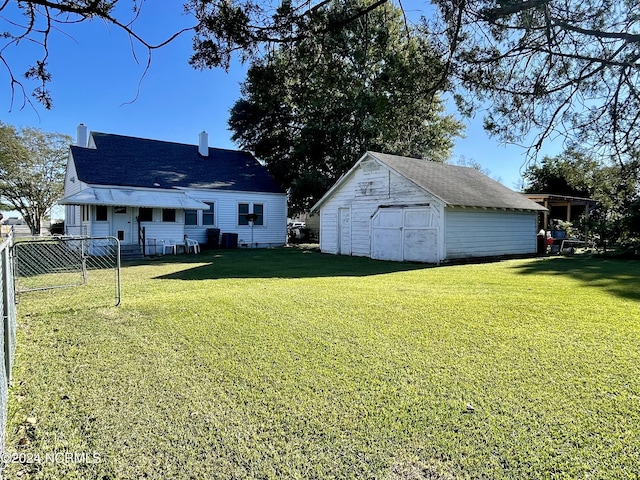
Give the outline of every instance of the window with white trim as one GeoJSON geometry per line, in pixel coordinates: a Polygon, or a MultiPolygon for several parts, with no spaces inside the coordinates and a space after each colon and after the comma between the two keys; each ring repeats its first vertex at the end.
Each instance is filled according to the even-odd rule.
{"type": "Polygon", "coordinates": [[[197,226],[198,224],[198,211],[196,210],[188,209],[190,210],[185,210],[185,225],[188,226],[197,226]]]}
{"type": "Polygon", "coordinates": [[[153,208],[145,207],[140,207],[138,213],[138,220],[141,222],[149,222],[153,221],[153,208]]]}
{"type": "Polygon", "coordinates": [[[253,204],[253,212],[255,216],[254,225],[263,225],[264,223],[264,205],[262,204],[253,204]]]}
{"type": "Polygon", "coordinates": [[[96,215],[96,221],[107,221],[108,219],[108,207],[103,205],[97,205],[96,208],[95,206],[96,210],[95,217],[96,215]]]}
{"type": "Polygon", "coordinates": [[[238,225],[249,225],[249,219],[254,218],[253,225],[260,226],[264,225],[264,204],[260,203],[238,203],[238,225]]]}
{"type": "Polygon", "coordinates": [[[209,206],[209,210],[203,210],[202,217],[202,224],[205,225],[211,226],[215,225],[215,215],[214,210],[215,204],[212,202],[203,202],[205,203],[209,206]]]}
{"type": "Polygon", "coordinates": [[[162,221],[165,222],[175,222],[176,220],[176,209],[167,208],[163,208],[162,211],[162,221]]]}

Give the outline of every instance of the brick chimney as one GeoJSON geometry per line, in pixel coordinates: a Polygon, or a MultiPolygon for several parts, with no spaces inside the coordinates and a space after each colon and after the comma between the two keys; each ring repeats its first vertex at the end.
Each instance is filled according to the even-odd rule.
{"type": "Polygon", "coordinates": [[[198,150],[199,154],[203,157],[207,157],[209,156],[208,135],[205,131],[202,131],[199,135],[199,143],[198,150]]]}
{"type": "Polygon", "coordinates": [[[77,146],[83,147],[87,147],[88,138],[87,133],[87,126],[82,123],[80,123],[77,128],[77,146]]]}

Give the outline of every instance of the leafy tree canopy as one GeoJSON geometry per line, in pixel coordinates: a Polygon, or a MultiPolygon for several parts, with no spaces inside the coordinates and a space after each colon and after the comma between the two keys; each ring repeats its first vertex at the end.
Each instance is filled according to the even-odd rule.
{"type": "Polygon", "coordinates": [[[530,165],[523,174],[525,181],[525,193],[545,193],[581,197],[589,197],[594,191],[596,173],[600,167],[600,163],[587,156],[574,151],[569,151],[554,157],[545,156],[540,163],[530,165]]]}
{"type": "Polygon", "coordinates": [[[196,68],[228,68],[232,55],[236,54],[244,61],[259,57],[265,46],[293,42],[302,37],[321,36],[324,32],[335,31],[388,1],[379,0],[365,7],[343,12],[340,17],[323,19],[328,23],[320,24],[313,14],[330,0],[295,2],[285,0],[276,9],[271,2],[250,0],[185,0],[184,11],[194,20],[191,27],[177,29],[160,42],[152,42],[138,31],[136,22],[145,9],[160,8],[161,3],[137,0],[8,0],[0,3],[0,23],[2,27],[0,38],[0,64],[9,75],[12,104],[16,99],[22,109],[33,98],[47,109],[52,108],[53,100],[48,87],[52,79],[48,64],[50,36],[54,34],[73,35],[73,26],[79,23],[100,20],[126,33],[130,38],[132,46],[137,45],[147,50],[147,69],[151,62],[151,54],[185,33],[193,35],[193,49],[190,62],[196,68]],[[41,55],[29,60],[31,66],[24,72],[14,71],[9,53],[10,49],[19,49],[22,43],[41,46],[41,55]]]}
{"type": "Polygon", "coordinates": [[[47,133],[34,128],[17,129],[8,125],[0,124],[0,201],[20,212],[33,234],[39,234],[41,223],[48,211],[63,194],[65,171],[69,145],[73,142],[70,136],[54,133],[47,133]]]}
{"type": "MultiPolygon", "coordinates": [[[[232,108],[229,123],[235,141],[258,156],[281,185],[289,190],[291,211],[307,210],[367,150],[403,155],[419,155],[434,160],[446,160],[453,146],[453,138],[461,133],[461,124],[443,113],[444,107],[437,94],[443,63],[428,41],[424,31],[408,30],[397,7],[385,5],[335,31],[327,32],[323,36],[303,38],[294,43],[282,45],[252,64],[242,90],[243,96],[232,108]]],[[[310,20],[323,25],[353,9],[365,9],[368,3],[358,0],[334,1],[315,11],[310,20]]]]}

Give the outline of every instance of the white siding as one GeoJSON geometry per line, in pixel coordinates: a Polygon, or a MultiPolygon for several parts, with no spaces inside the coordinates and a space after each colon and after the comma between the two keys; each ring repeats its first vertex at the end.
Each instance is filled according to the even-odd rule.
{"type": "MultiPolygon", "coordinates": [[[[64,190],[64,196],[71,196],[81,191],[86,186],[78,180],[75,165],[70,150],[66,168],[64,190]]],[[[81,226],[81,208],[78,206],[66,206],[65,211],[65,227],[72,227],[67,233],[74,234],[81,234],[80,224],[81,226]]]]}
{"type": "Polygon", "coordinates": [[[338,210],[342,207],[350,207],[351,217],[351,254],[355,256],[371,256],[371,220],[380,205],[403,205],[430,204],[436,213],[436,217],[440,219],[441,208],[440,203],[414,184],[371,159],[362,163],[320,209],[320,247],[323,252],[337,254],[339,246],[338,239],[338,210]]]}
{"type": "Polygon", "coordinates": [[[333,205],[327,204],[321,208],[320,215],[320,233],[319,238],[321,251],[325,253],[338,254],[337,222],[338,223],[337,217],[338,209],[333,205]]]}
{"type": "Polygon", "coordinates": [[[83,187],[81,183],[78,179],[74,161],[70,152],[69,157],[67,164],[65,176],[64,195],[66,196],[70,196],[80,192],[83,187]]]}
{"type": "Polygon", "coordinates": [[[104,237],[111,236],[114,234],[110,230],[109,224],[105,222],[101,222],[99,223],[93,223],[91,226],[91,236],[98,237],[104,237]]]}
{"type": "MultiPolygon", "coordinates": [[[[184,243],[184,211],[180,209],[176,209],[176,218],[175,222],[162,222],[162,208],[153,208],[153,221],[148,222],[146,221],[140,224],[145,230],[145,235],[147,239],[163,240],[166,244],[172,241],[174,243],[184,243]]],[[[133,243],[137,243],[138,235],[138,225],[137,218],[139,214],[139,208],[133,208],[133,243]]],[[[111,222],[113,211],[111,208],[109,212],[111,222]]],[[[115,235],[115,230],[112,234],[115,235]]]]}
{"type": "Polygon", "coordinates": [[[531,254],[536,252],[536,212],[521,212],[498,210],[488,210],[469,208],[446,208],[445,230],[446,258],[453,259],[471,257],[494,256],[517,254],[531,254]]]}
{"type": "Polygon", "coordinates": [[[258,247],[279,246],[286,244],[287,235],[286,226],[287,211],[286,194],[281,194],[249,192],[203,190],[187,190],[190,196],[204,202],[215,203],[214,225],[202,225],[201,219],[202,215],[198,213],[198,226],[184,226],[184,232],[191,238],[203,243],[207,241],[207,228],[219,228],[221,233],[238,233],[238,243],[242,246],[251,244],[253,238],[253,245],[258,247]],[[264,225],[254,225],[252,237],[252,227],[247,225],[238,225],[238,203],[262,204],[264,208],[264,225]]]}
{"type": "MultiPolygon", "coordinates": [[[[215,203],[214,225],[202,225],[202,212],[198,212],[198,226],[185,226],[185,210],[176,209],[176,222],[162,222],[162,208],[153,208],[153,221],[140,223],[145,229],[146,238],[178,243],[183,243],[185,234],[201,243],[207,242],[207,228],[219,228],[222,233],[238,233],[238,242],[241,246],[250,244],[252,240],[252,230],[250,226],[238,225],[238,203],[262,204],[264,209],[264,224],[253,226],[253,244],[258,247],[279,246],[286,244],[286,194],[265,194],[246,192],[223,192],[211,190],[191,190],[188,195],[201,201],[215,203]]],[[[71,216],[67,226],[83,224],[86,233],[96,236],[116,235],[117,228],[114,224],[113,206],[108,208],[108,222],[95,222],[95,207],[91,207],[90,222],[80,222],[81,207],[72,206],[67,208],[67,215],[71,216]]],[[[130,216],[131,234],[127,236],[129,243],[137,243],[138,233],[137,217],[140,210],[136,207],[128,207],[131,211],[130,216]]]]}
{"type": "Polygon", "coordinates": [[[376,244],[375,256],[379,258],[393,258],[418,259],[422,261],[440,261],[459,258],[527,254],[534,254],[536,250],[536,212],[472,208],[447,208],[437,199],[404,177],[396,174],[385,166],[370,158],[365,158],[341,182],[323,202],[320,211],[320,247],[323,252],[337,254],[340,249],[338,221],[340,209],[348,207],[351,217],[351,255],[372,256],[372,218],[381,206],[406,207],[404,211],[422,206],[428,204],[431,217],[428,222],[421,220],[421,226],[428,223],[428,227],[415,230],[406,225],[402,226],[403,233],[398,233],[396,242],[392,237],[382,239],[387,243],[376,244]],[[429,252],[428,256],[422,251],[427,245],[429,252]],[[401,251],[391,252],[395,245],[401,251]]]}
{"type": "MultiPolygon", "coordinates": [[[[68,227],[79,228],[81,221],[81,207],[76,205],[67,205],[65,208],[65,226],[68,227]]],[[[73,233],[72,231],[67,233],[73,233]]]]}
{"type": "MultiPolygon", "coordinates": [[[[142,224],[145,228],[145,235],[147,239],[163,240],[167,244],[171,242],[179,244],[184,243],[184,224],[177,222],[142,222],[142,224]]],[[[135,232],[135,242],[137,242],[137,231],[135,232]]]]}
{"type": "Polygon", "coordinates": [[[91,222],[86,221],[82,221],[84,222],[81,222],[81,230],[78,232],[74,232],[74,234],[78,235],[85,235],[89,236],[93,235],[92,226],[91,222]]]}

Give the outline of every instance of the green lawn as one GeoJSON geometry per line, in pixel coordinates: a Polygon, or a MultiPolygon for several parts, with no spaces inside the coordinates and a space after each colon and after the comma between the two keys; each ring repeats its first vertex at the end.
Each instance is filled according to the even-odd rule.
{"type": "Polygon", "coordinates": [[[8,424],[8,451],[28,453],[41,462],[9,465],[5,477],[107,479],[133,478],[308,479],[427,479],[640,478],[640,263],[584,258],[546,258],[471,265],[433,267],[330,256],[294,248],[287,249],[208,252],[198,256],[167,257],[123,268],[123,299],[121,307],[96,306],[89,287],[25,294],[20,298],[18,342],[8,424]],[[91,455],[91,461],[43,461],[51,451],[91,455]]]}

